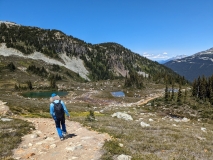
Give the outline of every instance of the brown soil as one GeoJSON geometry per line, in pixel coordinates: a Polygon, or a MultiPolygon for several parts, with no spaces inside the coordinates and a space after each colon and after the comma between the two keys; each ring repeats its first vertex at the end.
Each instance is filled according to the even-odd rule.
{"type": "Polygon", "coordinates": [[[28,118],[24,120],[32,122],[35,126],[35,130],[33,130],[31,134],[25,135],[22,142],[17,149],[14,150],[14,158],[22,160],[26,159],[43,160],[52,160],[50,159],[59,160],[71,160],[75,159],[82,160],[97,160],[101,158],[102,153],[101,149],[105,141],[110,139],[110,136],[107,134],[101,134],[97,132],[89,130],[78,123],[72,121],[66,120],[66,125],[68,133],[65,140],[61,141],[58,136],[55,126],[54,120],[45,118],[28,118]]]}

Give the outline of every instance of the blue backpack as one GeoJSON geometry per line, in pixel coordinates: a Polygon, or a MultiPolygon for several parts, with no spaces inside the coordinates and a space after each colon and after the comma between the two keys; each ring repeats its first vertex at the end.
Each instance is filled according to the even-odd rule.
{"type": "Polygon", "coordinates": [[[64,118],[64,111],[63,107],[61,103],[61,101],[60,99],[58,103],[52,102],[54,105],[54,109],[55,115],[57,119],[61,119],[64,118]]]}

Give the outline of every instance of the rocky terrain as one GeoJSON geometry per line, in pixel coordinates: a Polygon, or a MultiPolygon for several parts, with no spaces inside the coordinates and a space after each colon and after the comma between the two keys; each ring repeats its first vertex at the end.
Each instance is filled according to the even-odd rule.
{"type": "Polygon", "coordinates": [[[65,140],[61,141],[58,136],[56,130],[54,120],[45,118],[27,118],[26,120],[32,122],[35,126],[35,130],[33,130],[31,134],[22,137],[22,142],[17,149],[14,150],[14,159],[18,159],[22,160],[26,159],[43,160],[51,159],[72,160],[76,159],[81,160],[97,160],[101,158],[102,153],[101,149],[105,141],[110,139],[110,136],[107,134],[101,134],[97,132],[87,129],[77,122],[73,122],[66,119],[66,123],[68,134],[65,140]]]}

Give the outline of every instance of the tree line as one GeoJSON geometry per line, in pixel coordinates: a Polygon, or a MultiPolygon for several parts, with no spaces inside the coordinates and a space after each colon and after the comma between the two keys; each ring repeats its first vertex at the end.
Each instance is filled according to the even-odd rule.
{"type": "Polygon", "coordinates": [[[213,74],[212,76],[207,78],[204,76],[200,77],[200,76],[196,79],[193,81],[192,86],[192,96],[193,96],[199,99],[205,101],[209,101],[212,105],[213,103],[213,74]]]}

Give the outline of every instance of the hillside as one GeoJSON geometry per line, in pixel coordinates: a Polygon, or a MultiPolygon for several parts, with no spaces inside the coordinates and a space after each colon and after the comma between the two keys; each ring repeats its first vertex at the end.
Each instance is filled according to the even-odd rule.
{"type": "Polygon", "coordinates": [[[175,60],[170,61],[164,64],[166,66],[170,68],[176,72],[177,73],[183,76],[188,80],[192,82],[200,76],[210,77],[213,73],[213,48],[211,48],[205,51],[199,52],[191,56],[186,57],[181,59],[175,60]]]}
{"type": "Polygon", "coordinates": [[[1,96],[0,103],[0,148],[0,159],[64,159],[78,159],[85,160],[89,159],[98,160],[119,160],[123,159],[134,160],[148,159],[152,160],[167,159],[199,159],[206,160],[213,159],[213,151],[212,147],[213,135],[212,129],[213,109],[212,104],[206,99],[201,99],[192,96],[194,88],[186,84],[185,79],[170,69],[155,62],[149,60],[116,43],[110,43],[90,44],[56,30],[48,30],[35,27],[23,26],[12,23],[0,23],[0,92],[1,96]],[[26,96],[22,93],[31,92],[41,92],[46,91],[55,92],[61,90],[68,94],[61,96],[70,114],[70,119],[66,119],[68,135],[64,141],[60,141],[52,118],[49,112],[50,101],[48,97],[37,98],[26,96]],[[122,91],[125,96],[115,97],[111,94],[115,91],[122,91]]]}
{"type": "Polygon", "coordinates": [[[48,64],[56,64],[64,67],[78,74],[86,80],[98,80],[115,79],[130,76],[130,73],[137,73],[138,75],[142,75],[160,83],[165,83],[165,81],[169,81],[169,83],[176,82],[181,82],[185,83],[179,75],[166,67],[143,57],[136,53],[135,53],[119,44],[115,43],[105,43],[95,44],[87,43],[75,37],[66,35],[62,31],[56,30],[42,29],[37,27],[23,26],[12,23],[0,22],[0,55],[6,56],[15,55],[21,57],[42,60],[48,64]]]}

